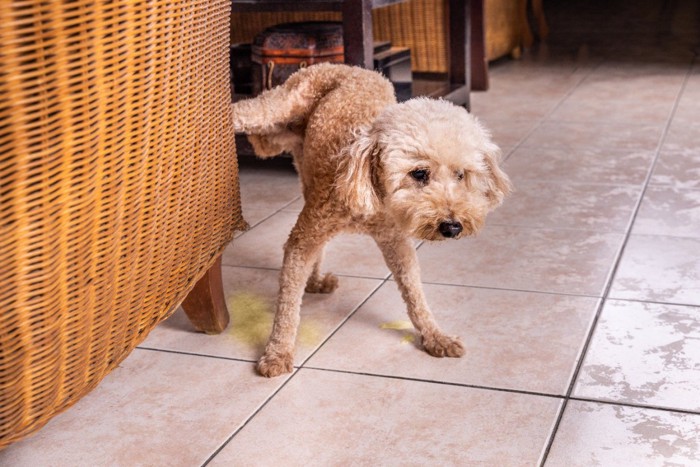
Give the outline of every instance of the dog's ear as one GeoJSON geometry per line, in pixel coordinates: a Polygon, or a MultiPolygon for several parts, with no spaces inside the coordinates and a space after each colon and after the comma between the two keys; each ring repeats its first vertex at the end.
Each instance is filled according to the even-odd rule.
{"type": "Polygon", "coordinates": [[[484,151],[484,160],[487,170],[487,188],[486,197],[488,198],[490,207],[494,208],[500,205],[505,197],[512,191],[512,185],[507,175],[500,169],[499,164],[501,156],[501,152],[499,147],[490,141],[484,151]]]}
{"type": "Polygon", "coordinates": [[[354,215],[372,215],[379,209],[381,188],[379,186],[379,161],[380,157],[378,144],[368,128],[359,131],[356,141],[349,146],[343,149],[340,154],[339,168],[336,180],[336,189],[340,198],[354,215]]]}

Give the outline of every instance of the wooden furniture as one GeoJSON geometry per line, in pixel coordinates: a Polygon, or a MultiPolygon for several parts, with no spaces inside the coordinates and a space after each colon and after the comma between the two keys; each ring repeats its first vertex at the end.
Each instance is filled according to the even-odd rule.
{"type": "MultiPolygon", "coordinates": [[[[346,63],[372,68],[373,32],[373,9],[399,3],[404,0],[232,0],[233,11],[238,13],[265,12],[276,12],[276,22],[289,22],[291,17],[278,15],[283,12],[309,12],[332,11],[341,13],[344,27],[344,42],[346,63]]],[[[479,4],[482,0],[448,0],[441,19],[447,23],[449,32],[444,39],[447,43],[449,65],[446,76],[435,79],[419,79],[414,82],[414,94],[447,98],[460,105],[469,106],[470,72],[470,51],[471,3],[479,4]]],[[[335,19],[336,17],[314,16],[315,19],[335,19]]]]}
{"type": "MultiPolygon", "coordinates": [[[[472,0],[471,5],[471,90],[486,90],[488,86],[488,62],[507,55],[518,56],[523,47],[530,47],[534,41],[528,20],[528,0],[472,0]]],[[[449,60],[446,48],[446,30],[443,10],[448,0],[412,0],[407,3],[379,10],[374,15],[375,35],[383,40],[390,40],[397,45],[412,48],[414,71],[432,73],[446,73],[449,68],[449,60]]],[[[548,33],[541,0],[531,0],[532,15],[537,23],[539,38],[545,38],[548,33]]]]}
{"type": "Polygon", "coordinates": [[[220,255],[237,229],[243,228],[232,122],[228,55],[230,0],[156,0],[144,3],[125,0],[77,0],[69,3],[5,0],[0,7],[0,56],[4,78],[0,79],[0,314],[0,448],[29,435],[91,390],[139,344],[154,326],[181,304],[198,330],[219,333],[229,323],[221,285],[220,255]]]}

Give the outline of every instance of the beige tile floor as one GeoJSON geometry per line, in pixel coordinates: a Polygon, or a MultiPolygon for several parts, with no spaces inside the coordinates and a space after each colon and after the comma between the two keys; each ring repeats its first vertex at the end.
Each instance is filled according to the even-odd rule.
{"type": "Polygon", "coordinates": [[[463,337],[468,351],[463,359],[434,359],[418,349],[398,292],[372,241],[356,236],[341,236],[328,247],[326,266],[341,276],[341,288],[329,296],[305,295],[294,375],[268,380],[255,375],[253,366],[269,330],[283,242],[301,206],[296,175],[288,165],[242,163],[243,210],[253,229],[238,236],[224,256],[224,281],[234,325],[218,337],[196,334],[180,311],[153,331],[146,341],[94,391],[33,436],[0,452],[1,466],[137,466],[336,465],[623,466],[700,465],[700,58],[700,7],[695,1],[589,2],[545,2],[553,35],[518,61],[502,60],[492,65],[490,91],[473,95],[473,112],[485,121],[504,150],[505,166],[518,189],[477,238],[439,244],[417,243],[427,297],[445,330],[463,337]]]}

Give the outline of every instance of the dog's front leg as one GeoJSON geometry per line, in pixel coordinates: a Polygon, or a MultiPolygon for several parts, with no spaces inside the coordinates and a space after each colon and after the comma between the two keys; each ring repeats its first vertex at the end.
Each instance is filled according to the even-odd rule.
{"type": "Polygon", "coordinates": [[[305,286],[314,265],[330,233],[317,227],[320,223],[310,219],[302,213],[286,244],[282,269],[280,275],[280,285],[276,311],[271,334],[263,355],[257,363],[257,369],[260,374],[267,377],[272,377],[292,371],[295,339],[300,319],[300,307],[305,286]]]}
{"type": "Polygon", "coordinates": [[[385,260],[395,279],[406,304],[409,317],[414,326],[420,334],[423,347],[431,355],[437,357],[460,357],[464,355],[464,346],[459,338],[444,334],[439,328],[427,304],[421,284],[420,273],[416,252],[414,247],[409,239],[401,237],[378,235],[374,237],[381,250],[385,260]]]}

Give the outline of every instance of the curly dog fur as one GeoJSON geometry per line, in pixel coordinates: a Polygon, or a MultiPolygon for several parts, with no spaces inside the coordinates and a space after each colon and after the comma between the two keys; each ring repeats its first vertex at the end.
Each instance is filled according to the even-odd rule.
{"type": "Polygon", "coordinates": [[[294,346],[303,292],[330,293],[338,286],[337,278],[331,274],[322,274],[320,267],[324,245],[340,231],[360,232],[372,236],[378,245],[403,297],[411,321],[420,335],[423,348],[431,355],[438,357],[460,357],[465,353],[461,339],[444,334],[437,325],[423,294],[415,249],[410,239],[438,240],[474,235],[481,227],[488,211],[499,205],[510,190],[509,178],[498,168],[499,149],[479,122],[464,109],[442,100],[419,98],[397,104],[391,83],[375,72],[344,65],[319,64],[295,73],[283,85],[265,92],[256,98],[234,103],[234,123],[236,131],[246,133],[258,156],[269,157],[286,151],[291,153],[300,176],[305,204],[285,246],[277,308],[271,335],[257,367],[260,374],[269,377],[292,371],[294,346]]]}

